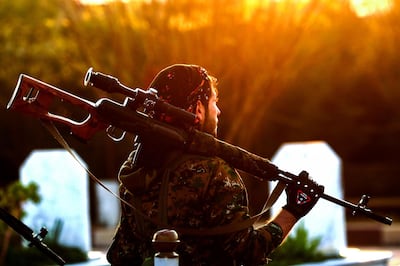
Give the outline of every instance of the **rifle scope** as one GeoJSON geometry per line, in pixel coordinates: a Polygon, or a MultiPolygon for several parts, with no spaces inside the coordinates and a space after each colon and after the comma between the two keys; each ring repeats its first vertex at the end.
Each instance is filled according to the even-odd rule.
{"type": "Polygon", "coordinates": [[[112,76],[108,75],[98,72],[93,71],[93,69],[91,66],[86,73],[84,79],[84,85],[86,86],[90,85],[96,87],[109,93],[117,93],[122,94],[134,100],[134,102],[143,107],[146,103],[146,108],[151,107],[157,114],[163,113],[174,118],[179,121],[187,125],[191,126],[196,124],[196,118],[195,114],[189,112],[183,109],[177,107],[162,100],[158,98],[156,89],[143,90],[138,88],[134,89],[128,87],[120,83],[118,79],[112,76]]]}

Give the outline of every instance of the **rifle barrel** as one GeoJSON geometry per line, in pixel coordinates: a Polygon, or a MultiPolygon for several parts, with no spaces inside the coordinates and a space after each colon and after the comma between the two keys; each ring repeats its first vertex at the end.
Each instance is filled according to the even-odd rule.
{"type": "Polygon", "coordinates": [[[392,218],[379,215],[375,213],[374,213],[369,209],[364,206],[359,205],[333,197],[324,193],[324,194],[321,195],[321,198],[325,199],[332,202],[344,207],[348,208],[353,211],[353,215],[358,214],[358,213],[364,215],[369,218],[373,219],[384,224],[391,225],[392,223],[392,218]]]}

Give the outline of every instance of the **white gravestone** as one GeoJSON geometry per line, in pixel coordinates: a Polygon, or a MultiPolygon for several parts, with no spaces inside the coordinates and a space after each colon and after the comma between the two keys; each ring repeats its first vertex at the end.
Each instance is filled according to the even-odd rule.
{"type": "Polygon", "coordinates": [[[112,194],[103,187],[96,183],[96,189],[98,217],[100,224],[106,227],[115,227],[118,225],[120,214],[120,203],[119,199],[114,196],[119,194],[119,182],[106,180],[101,182],[116,195],[112,194]]]}
{"type": "Polygon", "coordinates": [[[37,204],[28,203],[24,204],[23,208],[27,215],[22,219],[35,233],[39,231],[42,226],[46,227],[50,235],[57,221],[62,221],[62,227],[59,242],[64,245],[73,247],[77,247],[85,251],[91,250],[91,234],[89,204],[89,184],[88,175],[83,167],[65,150],[60,150],[37,150],[32,152],[24,162],[20,169],[20,178],[22,183],[26,184],[33,181],[39,185],[39,193],[41,197],[41,202],[37,204]]]}
{"type": "MultiPolygon", "coordinates": [[[[343,191],[341,179],[341,161],[337,155],[328,144],[322,141],[311,141],[309,142],[287,143],[282,145],[271,161],[282,170],[298,175],[303,170],[307,171],[312,179],[325,187],[325,193],[336,198],[343,199],[343,191]]],[[[302,223],[311,238],[319,237],[322,240],[318,249],[327,254],[337,254],[346,249],[347,245],[345,211],[343,207],[328,201],[324,199],[320,199],[312,210],[304,217],[300,221],[292,230],[296,230],[302,223]]],[[[271,209],[271,214],[274,215],[286,204],[286,195],[284,191],[278,200],[271,209]]],[[[271,191],[277,182],[271,182],[270,187],[271,191]]]]}

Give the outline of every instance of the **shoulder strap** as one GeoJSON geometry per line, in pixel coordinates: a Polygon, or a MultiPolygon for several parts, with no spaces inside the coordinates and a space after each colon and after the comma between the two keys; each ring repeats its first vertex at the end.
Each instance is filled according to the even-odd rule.
{"type": "Polygon", "coordinates": [[[276,201],[279,197],[283,190],[286,185],[280,181],[277,185],[272,192],[264,205],[263,209],[257,214],[246,220],[230,224],[212,227],[212,228],[203,229],[181,228],[175,228],[177,232],[185,234],[190,235],[202,236],[219,235],[237,232],[243,230],[252,226],[256,229],[260,228],[266,225],[266,222],[259,221],[261,220],[267,219],[268,212],[270,208],[276,201]]]}
{"type": "MultiPolygon", "coordinates": [[[[261,220],[267,220],[268,211],[280,196],[286,186],[287,185],[280,180],[266,201],[262,209],[258,214],[253,216],[249,219],[234,223],[205,229],[181,228],[172,228],[182,234],[199,236],[203,235],[207,236],[214,235],[218,235],[237,232],[253,225],[256,229],[265,226],[266,222],[261,220]]],[[[170,154],[165,162],[164,167],[161,187],[159,199],[159,218],[160,224],[167,224],[168,187],[170,172],[180,163],[184,160],[186,160],[192,155],[186,155],[182,156],[184,152],[177,151],[170,154]]],[[[199,157],[198,155],[194,155],[191,157],[199,157]]]]}
{"type": "Polygon", "coordinates": [[[177,167],[181,163],[189,158],[188,154],[183,155],[183,151],[175,150],[170,152],[169,152],[163,164],[161,171],[162,177],[160,190],[159,197],[159,201],[158,216],[160,224],[164,225],[168,223],[168,187],[170,175],[171,171],[177,167]]]}

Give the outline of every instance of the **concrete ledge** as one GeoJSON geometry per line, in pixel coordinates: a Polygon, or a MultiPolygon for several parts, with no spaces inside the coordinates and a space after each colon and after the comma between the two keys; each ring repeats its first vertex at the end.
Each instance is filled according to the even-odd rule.
{"type": "MultiPolygon", "coordinates": [[[[388,266],[389,262],[393,255],[392,251],[372,250],[366,250],[354,249],[348,248],[343,253],[344,259],[335,259],[321,262],[300,264],[294,265],[292,266],[388,266]]],[[[103,252],[93,252],[89,254],[90,260],[86,262],[82,263],[72,264],[66,264],[72,266],[108,266],[110,265],[107,261],[103,252]]]]}
{"type": "Polygon", "coordinates": [[[70,264],[66,264],[66,265],[75,266],[110,266],[106,258],[106,254],[103,252],[92,251],[88,253],[89,260],[85,262],[79,263],[70,264]]]}
{"type": "Polygon", "coordinates": [[[343,255],[343,259],[334,259],[321,262],[313,263],[299,264],[295,266],[357,266],[385,266],[389,265],[389,262],[393,255],[392,251],[381,251],[367,250],[353,249],[349,248],[344,251],[342,255],[343,255]]]}

